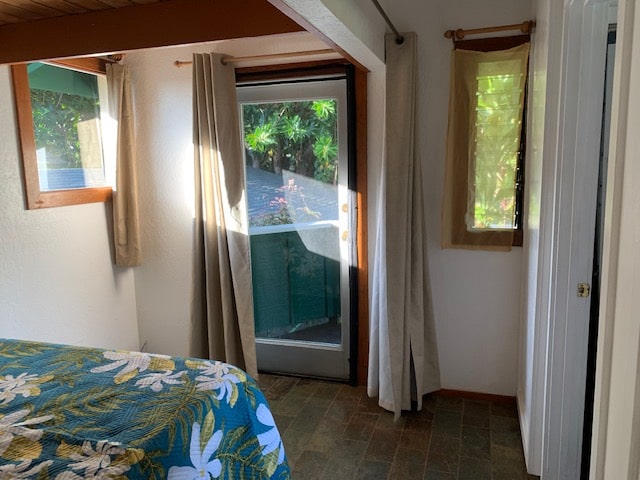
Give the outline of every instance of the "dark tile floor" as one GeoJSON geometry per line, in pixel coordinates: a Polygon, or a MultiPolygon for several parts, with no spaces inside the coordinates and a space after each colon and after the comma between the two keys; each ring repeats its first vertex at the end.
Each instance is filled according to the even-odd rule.
{"type": "Polygon", "coordinates": [[[526,474],[515,404],[511,402],[474,400],[437,394],[425,395],[423,411],[419,412],[404,412],[399,421],[394,422],[393,415],[377,406],[377,400],[367,397],[365,387],[354,387],[337,383],[262,374],[258,382],[268,399],[282,437],[294,480],[303,479],[348,479],[509,480],[529,480],[537,478],[526,474]]]}

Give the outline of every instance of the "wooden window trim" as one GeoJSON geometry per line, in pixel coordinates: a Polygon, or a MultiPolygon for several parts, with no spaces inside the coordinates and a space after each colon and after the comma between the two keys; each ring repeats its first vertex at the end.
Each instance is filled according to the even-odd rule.
{"type": "MultiPolygon", "coordinates": [[[[20,141],[26,204],[27,209],[37,209],[90,203],[105,202],[111,199],[113,190],[111,186],[51,191],[41,191],[40,188],[35,139],[29,83],[26,64],[15,64],[11,66],[17,121],[20,141]]],[[[53,63],[92,73],[104,73],[104,62],[101,70],[96,71],[96,66],[101,64],[94,59],[75,59],[69,60],[51,61],[53,63]]]]}
{"type": "MultiPolygon", "coordinates": [[[[518,157],[517,174],[516,207],[516,227],[512,232],[472,232],[466,231],[459,237],[455,238],[456,242],[463,244],[469,244],[478,243],[478,238],[492,238],[512,236],[512,246],[523,246],[524,233],[523,228],[523,220],[525,177],[525,165],[527,94],[527,88],[528,82],[525,82],[525,92],[520,149],[518,157]]],[[[485,38],[455,41],[454,48],[459,49],[486,52],[508,49],[519,46],[530,41],[530,34],[513,36],[485,38]]],[[[467,197],[465,193],[457,197],[454,204],[454,214],[459,218],[465,219],[467,204],[467,197]]],[[[487,244],[492,243],[487,240],[487,244]]],[[[484,243],[481,239],[480,244],[484,243]]]]}
{"type": "Polygon", "coordinates": [[[336,75],[345,74],[346,68],[350,63],[343,59],[330,59],[305,62],[299,62],[288,64],[283,64],[260,66],[236,68],[236,82],[240,85],[246,83],[272,81],[319,76],[336,75]]]}
{"type": "Polygon", "coordinates": [[[106,75],[106,62],[104,59],[96,57],[88,57],[84,58],[71,58],[51,60],[43,62],[68,68],[98,75],[106,75]]]}

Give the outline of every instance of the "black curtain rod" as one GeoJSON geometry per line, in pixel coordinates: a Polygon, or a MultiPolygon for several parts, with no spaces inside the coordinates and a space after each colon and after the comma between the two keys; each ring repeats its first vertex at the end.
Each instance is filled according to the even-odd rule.
{"type": "Polygon", "coordinates": [[[380,14],[383,18],[387,24],[396,36],[396,43],[401,45],[404,41],[404,38],[393,24],[388,16],[378,1],[379,0],[372,0],[372,2],[376,7],[380,14]]]}

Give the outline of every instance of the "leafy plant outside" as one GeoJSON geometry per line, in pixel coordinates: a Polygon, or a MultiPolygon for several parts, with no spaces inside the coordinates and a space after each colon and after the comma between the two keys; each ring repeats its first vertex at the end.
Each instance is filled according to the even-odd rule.
{"type": "Polygon", "coordinates": [[[512,229],[514,222],[515,192],[515,180],[520,136],[522,108],[520,104],[521,92],[518,79],[513,75],[487,75],[478,78],[475,150],[474,154],[475,172],[473,197],[474,201],[472,225],[473,229],[512,229]]]}
{"type": "Polygon", "coordinates": [[[31,89],[31,100],[34,130],[37,149],[47,149],[47,169],[66,168],[82,168],[83,164],[77,125],[81,122],[99,117],[100,108],[98,99],[83,96],[43,90],[31,89]]]}
{"type": "Polygon", "coordinates": [[[250,104],[243,104],[244,141],[247,154],[247,161],[253,167],[279,174],[284,170],[298,173],[325,183],[337,184],[337,170],[338,160],[336,99],[321,99],[319,100],[250,104]]]}

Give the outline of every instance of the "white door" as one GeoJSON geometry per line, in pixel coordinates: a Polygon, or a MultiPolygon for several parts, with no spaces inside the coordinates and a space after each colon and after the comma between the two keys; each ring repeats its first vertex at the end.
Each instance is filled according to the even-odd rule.
{"type": "Polygon", "coordinates": [[[259,369],[263,371],[342,379],[349,379],[349,362],[350,304],[349,273],[352,239],[349,227],[352,207],[348,187],[348,144],[346,78],[333,79],[238,86],[238,97],[244,142],[257,352],[259,369]]]}

